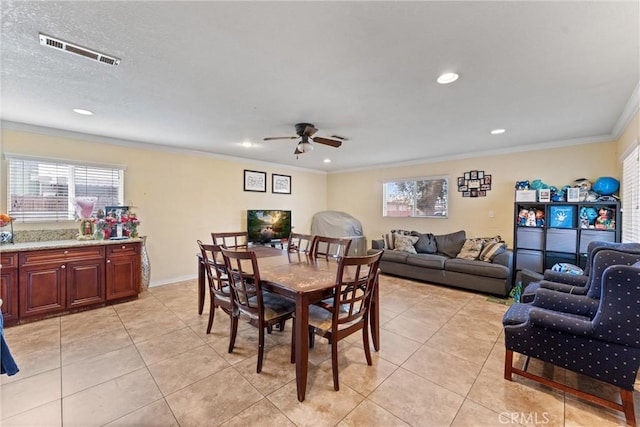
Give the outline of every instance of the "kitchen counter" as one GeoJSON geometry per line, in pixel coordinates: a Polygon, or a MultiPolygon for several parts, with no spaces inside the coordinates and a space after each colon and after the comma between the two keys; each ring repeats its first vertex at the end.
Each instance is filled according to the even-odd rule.
{"type": "Polygon", "coordinates": [[[0,245],[0,252],[20,252],[45,249],[53,249],[75,247],[80,247],[100,245],[107,245],[129,243],[142,242],[142,238],[127,238],[125,239],[101,240],[61,240],[49,241],[29,242],[0,245]]]}

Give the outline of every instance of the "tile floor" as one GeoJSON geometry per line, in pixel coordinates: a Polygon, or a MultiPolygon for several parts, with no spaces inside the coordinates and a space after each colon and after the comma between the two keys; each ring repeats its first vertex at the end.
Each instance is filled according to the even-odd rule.
{"type": "MultiPolygon", "coordinates": [[[[285,332],[268,335],[263,372],[256,375],[257,330],[242,321],[234,354],[227,353],[229,317],[218,310],[212,334],[205,334],[207,314],[197,315],[195,281],[183,282],[149,289],[135,301],[5,329],[6,338],[22,372],[12,377],[1,376],[0,425],[5,426],[312,426],[498,426],[502,425],[605,426],[625,425],[623,415],[588,403],[521,378],[511,383],[502,379],[504,350],[501,318],[507,306],[488,301],[485,295],[384,276],[381,280],[382,351],[373,354],[373,366],[367,367],[360,336],[345,340],[340,350],[340,392],[333,391],[329,346],[321,339],[310,353],[310,367],[306,402],[297,402],[294,365],[289,364],[290,322],[285,332]]],[[[567,371],[532,361],[530,368],[584,389],[598,389],[604,397],[618,394],[613,389],[567,371]]],[[[636,408],[640,407],[640,398],[636,395],[636,408]]]]}

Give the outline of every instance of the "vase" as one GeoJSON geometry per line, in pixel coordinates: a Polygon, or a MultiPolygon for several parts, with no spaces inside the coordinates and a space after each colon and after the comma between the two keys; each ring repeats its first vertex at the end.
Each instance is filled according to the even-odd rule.
{"type": "Polygon", "coordinates": [[[139,236],[142,240],[141,253],[141,291],[147,290],[149,286],[150,280],[150,262],[146,246],[146,240],[147,236],[139,236]]]}

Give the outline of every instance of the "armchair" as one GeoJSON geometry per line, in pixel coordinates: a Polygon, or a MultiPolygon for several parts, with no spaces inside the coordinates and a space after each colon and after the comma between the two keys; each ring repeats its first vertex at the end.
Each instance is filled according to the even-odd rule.
{"type": "Polygon", "coordinates": [[[544,274],[543,280],[529,284],[526,289],[521,298],[521,302],[527,303],[533,300],[538,289],[549,289],[561,292],[578,295],[586,295],[589,291],[591,284],[601,279],[598,277],[592,277],[594,258],[599,251],[607,249],[613,249],[630,253],[636,253],[640,254],[640,244],[636,243],[617,243],[598,241],[591,241],[587,247],[587,262],[584,271],[584,275],[577,275],[546,270],[544,274]]]}
{"type": "MultiPolygon", "coordinates": [[[[606,407],[621,411],[625,414],[627,424],[635,426],[633,387],[640,364],[640,261],[632,265],[611,265],[602,272],[599,289],[600,297],[597,301],[597,308],[593,316],[555,311],[527,304],[516,304],[512,307],[530,305],[524,321],[517,324],[504,323],[506,351],[505,355],[504,378],[511,381],[513,373],[606,407]],[[544,361],[616,386],[620,389],[621,403],[605,399],[538,375],[513,367],[513,352],[544,361]]],[[[595,255],[597,267],[597,259],[602,253],[595,255]]],[[[582,299],[587,296],[574,296],[582,299]]],[[[506,320],[511,307],[505,315],[506,320]]],[[[589,293],[595,289],[593,285],[589,293]]]]}

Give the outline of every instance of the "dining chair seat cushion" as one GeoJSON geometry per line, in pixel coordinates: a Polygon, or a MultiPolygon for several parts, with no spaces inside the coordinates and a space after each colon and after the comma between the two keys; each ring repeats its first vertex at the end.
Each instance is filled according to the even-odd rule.
{"type": "MultiPolygon", "coordinates": [[[[292,301],[285,298],[265,291],[263,294],[264,318],[267,321],[290,313],[295,312],[295,302],[292,301]]],[[[257,306],[257,297],[255,296],[250,299],[250,303],[255,306],[257,306]]]]}
{"type": "MultiPolygon", "coordinates": [[[[332,328],[332,313],[324,308],[310,304],[309,309],[309,325],[320,331],[321,333],[330,332],[332,328]]],[[[340,325],[340,329],[346,328],[358,322],[361,319],[356,319],[352,322],[345,323],[340,325]]],[[[348,314],[348,305],[341,305],[341,313],[348,314]]]]}

